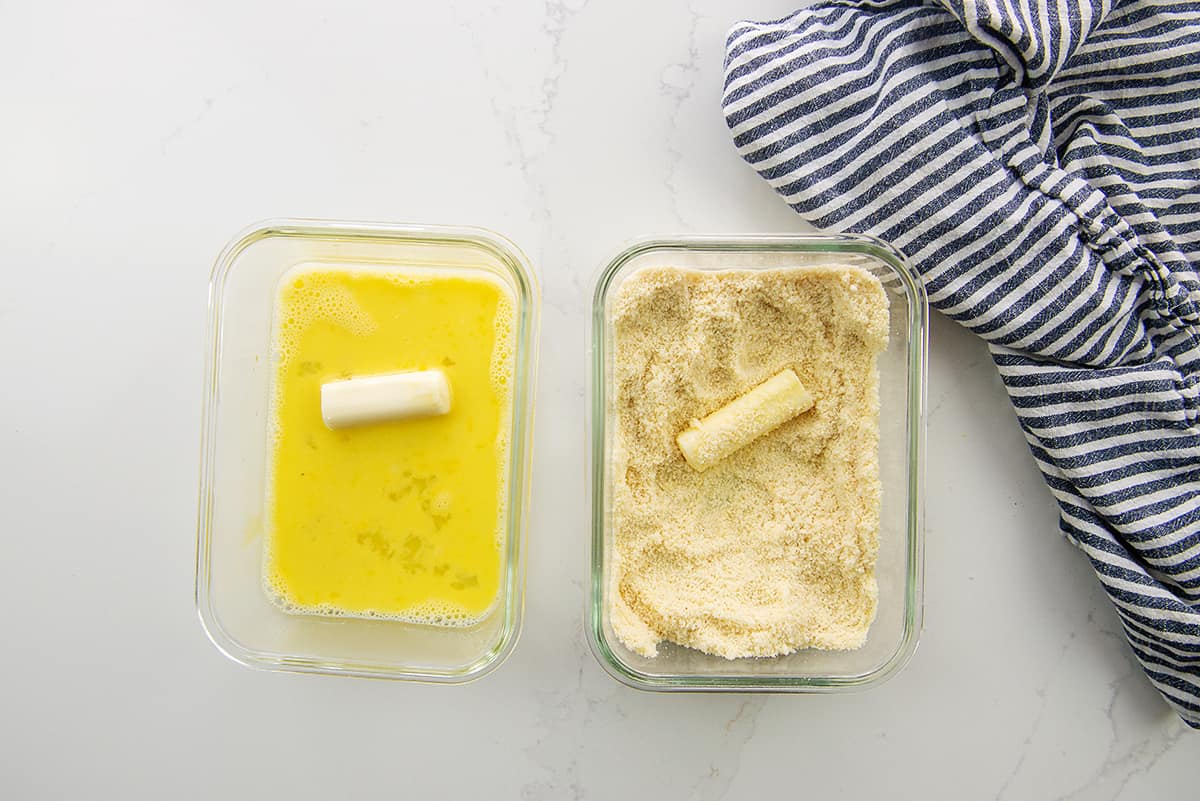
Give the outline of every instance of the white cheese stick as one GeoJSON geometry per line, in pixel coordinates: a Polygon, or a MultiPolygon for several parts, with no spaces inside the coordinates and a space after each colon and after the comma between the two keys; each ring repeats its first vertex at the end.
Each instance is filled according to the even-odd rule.
{"type": "Polygon", "coordinates": [[[696,470],[702,472],[780,425],[812,407],[814,401],[793,370],[787,369],[709,415],[701,420],[693,420],[690,426],[677,436],[677,442],[687,462],[696,470]]]}
{"type": "Polygon", "coordinates": [[[446,377],[441,370],[429,370],[367,376],[326,383],[321,386],[321,411],[325,423],[331,430],[386,420],[436,416],[448,413],[451,405],[450,387],[446,377]]]}

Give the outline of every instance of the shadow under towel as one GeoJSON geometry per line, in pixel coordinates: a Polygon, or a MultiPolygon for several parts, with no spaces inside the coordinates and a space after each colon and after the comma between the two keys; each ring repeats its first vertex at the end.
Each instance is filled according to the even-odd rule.
{"type": "Polygon", "coordinates": [[[1151,681],[1190,726],[1200,727],[1200,91],[1200,2],[1065,0],[1057,3],[887,0],[821,3],[777,22],[736,24],[727,40],[724,112],[738,151],[800,215],[822,229],[871,233],[905,251],[923,278],[933,306],[986,339],[1038,464],[1059,505],[1061,530],[1087,555],[1119,614],[1129,641],[1151,681]]]}

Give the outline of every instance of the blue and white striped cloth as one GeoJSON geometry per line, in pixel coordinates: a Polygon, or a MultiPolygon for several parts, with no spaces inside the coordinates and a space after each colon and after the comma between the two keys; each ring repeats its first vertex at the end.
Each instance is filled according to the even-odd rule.
{"type": "Polygon", "coordinates": [[[1118,612],[1132,647],[1153,684],[1190,725],[1200,728],[1200,114],[1200,2],[1090,0],[871,0],[821,3],[777,22],[736,24],[727,41],[724,112],[739,152],[804,218],[821,228],[872,233],[902,248],[922,275],[933,306],[987,340],[1035,457],[1061,509],[1061,529],[1087,555],[1118,612]]]}

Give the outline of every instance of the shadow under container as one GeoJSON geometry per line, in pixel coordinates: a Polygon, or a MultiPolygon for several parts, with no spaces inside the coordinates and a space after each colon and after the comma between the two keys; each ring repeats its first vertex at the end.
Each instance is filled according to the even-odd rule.
{"type": "Polygon", "coordinates": [[[528,493],[539,292],[532,270],[518,248],[497,234],[473,228],[279,219],[255,226],[236,238],[219,257],[211,277],[204,396],[196,585],[196,605],[205,631],[216,646],[235,661],[254,668],[449,683],[467,682],[492,671],[513,650],[521,628],[525,572],[524,539],[528,493]],[[272,342],[274,304],[281,278],[295,265],[314,262],[363,272],[431,269],[449,274],[492,276],[506,287],[514,300],[514,369],[507,501],[499,594],[490,614],[471,627],[421,625],[390,620],[285,613],[268,599],[261,583],[269,456],[269,395],[274,365],[272,342]]]}
{"type": "Polygon", "coordinates": [[[603,668],[616,679],[638,689],[661,691],[834,692],[874,686],[899,671],[914,652],[921,631],[923,598],[922,463],[928,309],[923,287],[899,251],[872,237],[849,235],[753,236],[655,238],[632,244],[609,263],[597,280],[592,307],[590,426],[591,563],[587,631],[590,647],[603,668]],[[647,658],[630,651],[614,634],[609,617],[614,544],[612,455],[614,444],[614,404],[612,304],[622,281],[642,267],[665,266],[708,271],[800,268],[821,263],[862,267],[882,280],[889,302],[889,347],[879,356],[881,521],[877,564],[878,610],[863,647],[850,651],[802,650],[778,657],[729,660],[667,642],[660,643],[657,657],[647,658]]]}

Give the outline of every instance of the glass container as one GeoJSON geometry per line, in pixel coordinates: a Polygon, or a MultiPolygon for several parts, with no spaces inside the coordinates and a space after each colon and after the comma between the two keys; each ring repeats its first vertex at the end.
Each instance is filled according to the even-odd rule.
{"type": "Polygon", "coordinates": [[[520,250],[502,236],[476,228],[277,219],[252,227],[235,238],[220,255],[211,275],[205,368],[195,601],[203,627],[214,644],[233,660],[255,668],[451,683],[470,681],[494,670],[513,649],[521,629],[525,570],[524,539],[529,482],[539,291],[532,269],[520,250]],[[399,269],[432,269],[453,274],[485,274],[501,280],[514,299],[514,366],[507,507],[504,525],[499,596],[488,616],[470,627],[422,625],[389,620],[284,613],[266,597],[261,578],[269,456],[268,424],[274,303],[281,277],[297,264],[316,262],[362,271],[394,272],[399,269]]]}
{"type": "Polygon", "coordinates": [[[861,688],[878,683],[900,671],[916,648],[922,624],[923,548],[921,491],[928,305],[923,287],[899,250],[866,235],[821,235],[694,236],[640,240],[619,253],[602,271],[595,285],[592,308],[589,487],[591,504],[590,590],[586,626],[589,643],[600,664],[615,678],[635,688],[660,691],[732,691],[829,692],[861,688]],[[877,564],[878,608],[863,648],[847,651],[801,650],[784,656],[729,660],[666,642],[660,643],[657,657],[647,658],[630,651],[614,636],[609,617],[609,597],[614,544],[611,472],[614,428],[610,423],[614,405],[612,303],[621,282],[643,266],[667,266],[710,271],[801,267],[829,263],[861,266],[881,279],[889,300],[890,342],[877,361],[880,377],[880,474],[882,497],[877,564]]]}

